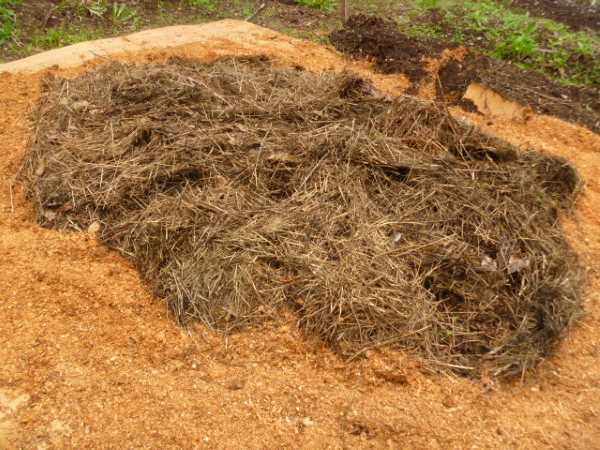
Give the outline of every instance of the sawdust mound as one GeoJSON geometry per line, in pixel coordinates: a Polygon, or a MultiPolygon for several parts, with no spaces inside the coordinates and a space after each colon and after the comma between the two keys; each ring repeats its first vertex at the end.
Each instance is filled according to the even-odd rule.
{"type": "Polygon", "coordinates": [[[165,298],[181,324],[195,319],[227,332],[274,317],[283,309],[295,311],[304,332],[318,336],[342,354],[353,356],[372,346],[389,345],[418,352],[427,367],[450,369],[468,375],[508,376],[522,373],[550,351],[580,309],[578,264],[559,227],[556,211],[572,204],[579,182],[576,172],[562,160],[516,149],[456,120],[433,104],[409,98],[386,99],[366,82],[348,74],[309,74],[298,68],[274,68],[267,59],[229,59],[206,64],[180,60],[135,66],[113,63],[73,80],[47,79],[45,94],[36,113],[36,130],[21,176],[43,226],[80,230],[100,224],[100,239],[132,260],[159,297],[165,298]]]}

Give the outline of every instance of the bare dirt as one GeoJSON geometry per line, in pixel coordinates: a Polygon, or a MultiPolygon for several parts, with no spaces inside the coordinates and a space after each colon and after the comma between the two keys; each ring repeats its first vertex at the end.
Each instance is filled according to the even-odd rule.
{"type": "Polygon", "coordinates": [[[376,69],[383,73],[404,73],[412,83],[411,94],[433,80],[437,99],[453,105],[460,105],[467,111],[474,112],[474,105],[463,97],[470,83],[479,83],[509,99],[520,103],[539,113],[553,115],[584,126],[595,132],[600,132],[600,90],[592,86],[572,86],[562,85],[538,73],[520,68],[512,64],[492,59],[473,50],[453,47],[454,55],[449,55],[447,45],[440,40],[411,37],[399,31],[395,23],[374,16],[356,15],[350,18],[343,28],[331,34],[331,41],[338,50],[357,58],[367,58],[374,61],[376,69]]]}
{"type": "Polygon", "coordinates": [[[590,87],[581,87],[562,85],[549,79],[538,73],[521,69],[513,65],[468,52],[463,58],[450,58],[443,64],[439,72],[439,86],[445,99],[456,104],[460,104],[466,90],[471,83],[475,82],[479,83],[509,99],[526,105],[538,113],[553,115],[583,125],[596,132],[600,132],[600,90],[590,87]]]}
{"type": "MultiPolygon", "coordinates": [[[[315,342],[308,342],[299,334],[292,319],[271,323],[267,329],[252,330],[224,339],[201,326],[188,331],[175,326],[165,306],[149,295],[133,267],[89,236],[42,229],[34,224],[34,214],[19,188],[10,185],[22,161],[31,126],[28,115],[40,94],[41,74],[2,74],[0,133],[4,150],[0,162],[0,313],[0,448],[119,448],[123,446],[145,448],[526,448],[595,449],[600,438],[600,368],[600,294],[600,137],[583,128],[550,117],[533,114],[526,121],[494,119],[456,109],[452,112],[511,142],[569,158],[584,178],[587,186],[576,207],[573,218],[562,222],[566,233],[588,271],[585,317],[562,344],[555,356],[542,363],[534,374],[521,382],[501,385],[448,376],[426,375],[408,355],[372,350],[367,359],[347,364],[315,342]]],[[[345,63],[332,53],[324,64],[322,48],[271,33],[256,48],[219,38],[210,44],[190,44],[170,50],[150,51],[123,59],[162,60],[173,54],[211,61],[219,54],[269,54],[283,64],[299,64],[316,71],[328,64],[343,68],[345,63]]],[[[374,75],[370,77],[379,88],[393,95],[402,93],[408,84],[401,75],[374,75]]],[[[74,74],[82,69],[70,70],[61,74],[74,74]]]]}
{"type": "Polygon", "coordinates": [[[566,24],[575,30],[589,29],[596,30],[600,30],[600,5],[594,5],[592,1],[554,0],[512,0],[511,3],[529,11],[532,15],[555,20],[566,24]]]}
{"type": "Polygon", "coordinates": [[[359,14],[350,17],[343,28],[332,33],[330,37],[332,43],[340,51],[357,58],[367,58],[374,61],[376,68],[383,73],[404,73],[412,83],[416,84],[429,73],[424,68],[424,58],[439,54],[444,47],[439,43],[417,40],[409,37],[398,31],[397,26],[393,21],[388,21],[378,17],[359,14]]]}

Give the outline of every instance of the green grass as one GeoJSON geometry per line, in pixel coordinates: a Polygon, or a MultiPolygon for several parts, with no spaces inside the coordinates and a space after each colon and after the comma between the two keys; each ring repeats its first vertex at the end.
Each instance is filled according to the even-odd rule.
{"type": "Polygon", "coordinates": [[[306,6],[313,8],[320,9],[326,11],[330,11],[334,10],[337,4],[337,0],[297,0],[297,3],[306,6]]]}
{"type": "Polygon", "coordinates": [[[565,83],[600,85],[600,37],[592,33],[571,31],[567,26],[554,21],[530,16],[525,12],[512,9],[500,1],[484,0],[474,1],[440,0],[415,0],[411,17],[403,21],[403,26],[410,34],[443,37],[449,34],[453,41],[460,44],[465,43],[472,46],[483,47],[484,52],[493,57],[513,62],[523,67],[537,70],[565,83]],[[421,20],[415,21],[417,17],[427,17],[426,13],[437,7],[446,13],[441,23],[425,23],[421,20]]]}
{"type": "Polygon", "coordinates": [[[0,45],[7,41],[12,37],[16,27],[16,16],[13,8],[19,4],[21,0],[0,0],[0,45]]]}
{"type": "Polygon", "coordinates": [[[75,15],[81,19],[92,18],[110,19],[113,23],[118,24],[131,23],[135,22],[139,19],[138,14],[134,7],[130,6],[124,1],[94,0],[90,1],[80,0],[62,0],[57,7],[60,12],[71,11],[75,13],[75,15]]]}
{"type": "Polygon", "coordinates": [[[205,9],[209,11],[215,11],[217,8],[217,0],[187,0],[188,4],[191,6],[205,9]]]}
{"type": "Polygon", "coordinates": [[[135,22],[138,20],[138,16],[136,10],[124,3],[117,2],[112,4],[111,13],[111,17],[113,21],[118,22],[124,23],[129,22],[135,22]]]}
{"type": "Polygon", "coordinates": [[[242,17],[247,18],[252,16],[255,12],[256,11],[253,3],[248,1],[247,1],[245,2],[244,2],[241,9],[241,13],[242,17]]]}
{"type": "MultiPolygon", "coordinates": [[[[525,12],[510,8],[508,0],[466,0],[350,0],[352,12],[367,12],[388,17],[401,17],[402,30],[413,35],[447,39],[476,48],[493,57],[509,61],[526,68],[537,70],[564,83],[600,85],[600,36],[587,32],[574,32],[558,22],[531,17],[525,12]],[[446,12],[444,19],[436,23],[426,19],[434,7],[446,12]]],[[[136,29],[149,22],[144,9],[136,11],[134,2],[126,0],[61,0],[56,11],[67,13],[62,16],[76,19],[46,31],[20,31],[14,11],[21,0],[0,0],[0,44],[4,43],[4,53],[22,55],[33,48],[51,48],[93,38],[120,33],[127,29],[136,29]]],[[[339,26],[339,16],[335,10],[338,0],[297,0],[301,4],[322,11],[323,20],[299,27],[269,16],[271,8],[267,7],[260,17],[262,23],[298,37],[326,43],[325,33],[339,26]]],[[[188,12],[190,24],[228,17],[247,18],[253,15],[259,2],[252,0],[179,0],[188,12]]],[[[160,7],[159,14],[151,19],[154,25],[179,23],[181,16],[172,13],[172,3],[155,0],[160,7]]]]}
{"type": "Polygon", "coordinates": [[[26,50],[29,52],[34,49],[50,49],[69,45],[88,40],[95,39],[103,35],[99,30],[80,28],[57,27],[47,29],[44,33],[33,34],[26,50]]]}

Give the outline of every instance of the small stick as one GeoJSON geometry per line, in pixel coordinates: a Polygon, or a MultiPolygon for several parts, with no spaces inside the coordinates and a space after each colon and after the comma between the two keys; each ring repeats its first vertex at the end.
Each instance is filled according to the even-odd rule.
{"type": "Polygon", "coordinates": [[[349,16],[349,1],[351,0],[340,0],[340,13],[343,23],[344,23],[348,20],[349,16]]]}

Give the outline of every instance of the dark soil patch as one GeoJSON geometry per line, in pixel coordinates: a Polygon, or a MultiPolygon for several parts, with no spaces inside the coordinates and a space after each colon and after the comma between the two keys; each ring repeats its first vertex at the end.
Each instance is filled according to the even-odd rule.
{"type": "Polygon", "coordinates": [[[463,98],[465,92],[471,82],[478,80],[477,68],[474,64],[468,65],[457,59],[451,58],[441,67],[438,76],[438,81],[436,85],[436,99],[452,105],[459,105],[465,110],[471,112],[478,112],[476,105],[470,100],[463,98]]]}
{"type": "Polygon", "coordinates": [[[437,55],[443,47],[438,43],[414,39],[400,32],[393,21],[388,21],[378,17],[358,14],[350,17],[343,29],[333,32],[330,37],[332,43],[340,51],[358,58],[368,58],[374,61],[378,70],[384,73],[402,73],[408,76],[411,82],[417,83],[428,74],[423,66],[423,57],[437,55]]]}
{"type": "MultiPolygon", "coordinates": [[[[585,38],[576,39],[572,33],[564,33],[560,39],[557,32],[548,27],[539,25],[535,27],[537,31],[518,36],[518,31],[506,29],[501,16],[491,14],[482,20],[486,25],[473,26],[476,20],[470,16],[474,11],[469,8],[462,9],[459,3],[450,13],[441,9],[432,9],[416,17],[412,17],[407,27],[417,27],[434,28],[438,41],[445,40],[453,42],[459,39],[464,45],[477,52],[486,52],[494,58],[521,65],[537,71],[552,79],[583,85],[600,87],[600,74],[598,65],[599,49],[583,51],[585,38]],[[522,48],[520,42],[527,42],[522,48]],[[571,35],[567,40],[566,34],[571,35]]],[[[533,24],[533,19],[527,19],[533,24]]]]}
{"type": "Polygon", "coordinates": [[[528,11],[535,16],[551,19],[565,24],[575,30],[581,30],[585,29],[600,30],[600,5],[594,6],[590,4],[586,5],[581,2],[575,2],[568,0],[512,0],[512,4],[520,7],[528,11]]]}
{"type": "MultiPolygon", "coordinates": [[[[489,60],[483,56],[479,58],[468,58],[461,60],[453,58],[448,59],[440,68],[438,75],[438,81],[436,85],[436,99],[447,103],[451,105],[459,105],[469,85],[473,82],[481,82],[480,73],[489,68],[489,60]]],[[[472,106],[477,110],[476,105],[472,106]]]]}
{"type": "Polygon", "coordinates": [[[600,89],[589,87],[566,86],[550,80],[538,73],[524,70],[509,64],[497,61],[490,60],[490,69],[482,74],[480,78],[483,84],[508,98],[532,107],[536,112],[556,116],[575,123],[583,125],[595,132],[600,133],[600,89]]]}
{"type": "MultiPolygon", "coordinates": [[[[437,99],[453,105],[459,105],[470,112],[476,109],[473,103],[463,98],[464,93],[471,82],[479,82],[509,99],[531,107],[537,112],[556,116],[568,121],[580,124],[595,132],[600,132],[600,89],[592,87],[583,87],[562,85],[538,73],[520,68],[512,64],[492,59],[471,50],[462,61],[450,58],[440,69],[437,86],[437,99]]],[[[414,84],[426,76],[423,57],[439,57],[446,44],[440,41],[410,37],[400,32],[394,23],[378,18],[360,15],[352,17],[342,29],[331,34],[331,39],[337,49],[354,57],[374,58],[378,69],[385,73],[395,72],[407,74],[414,84]]]]}
{"type": "Polygon", "coordinates": [[[552,115],[576,123],[583,125],[595,132],[600,132],[600,90],[589,87],[578,87],[561,85],[537,73],[525,70],[510,64],[485,57],[477,54],[470,53],[461,61],[450,59],[441,68],[439,74],[438,97],[452,104],[459,104],[470,82],[478,82],[500,94],[506,98],[528,106],[538,113],[552,115]]]}
{"type": "Polygon", "coordinates": [[[180,322],[199,320],[224,332],[259,323],[289,309],[297,314],[299,326],[344,355],[355,356],[370,346],[391,345],[418,353],[429,366],[475,376],[483,373],[500,377],[520,375],[552,350],[580,309],[580,270],[575,256],[561,233],[556,210],[572,205],[580,183],[576,172],[564,160],[516,148],[453,119],[444,108],[408,97],[387,100],[368,83],[349,74],[319,73],[273,67],[267,59],[225,59],[208,65],[182,60],[136,66],[112,64],[72,80],[49,78],[35,120],[37,130],[21,174],[41,225],[63,229],[100,228],[99,239],[132,260],[160,298],[165,299],[180,322]]]}

